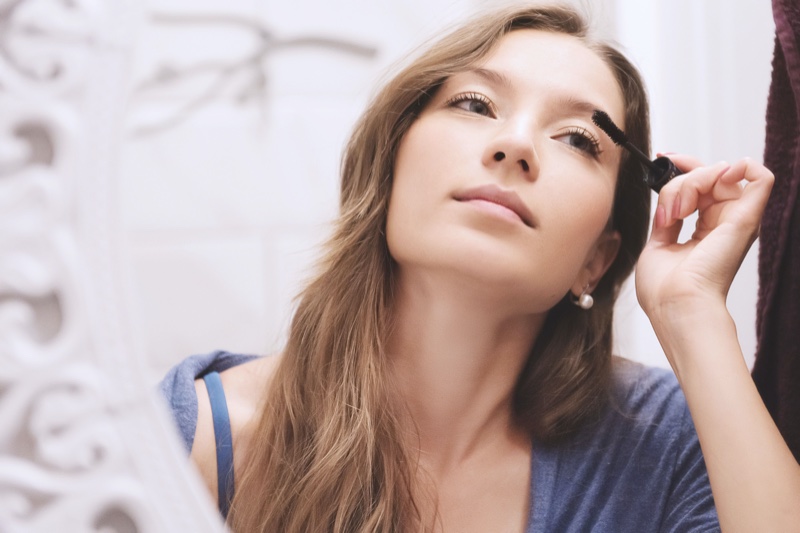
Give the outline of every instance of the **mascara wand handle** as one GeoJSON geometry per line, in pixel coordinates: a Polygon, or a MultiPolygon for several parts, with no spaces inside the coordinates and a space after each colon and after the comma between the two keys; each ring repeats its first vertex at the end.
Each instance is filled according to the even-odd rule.
{"type": "Polygon", "coordinates": [[[662,156],[652,161],[652,165],[648,170],[646,180],[651,189],[659,193],[662,187],[675,177],[684,173],[679,170],[669,158],[662,156]]]}

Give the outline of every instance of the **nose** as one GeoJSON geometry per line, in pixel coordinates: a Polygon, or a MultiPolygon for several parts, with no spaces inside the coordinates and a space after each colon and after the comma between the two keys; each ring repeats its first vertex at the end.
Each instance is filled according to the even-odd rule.
{"type": "Polygon", "coordinates": [[[527,179],[534,179],[538,171],[538,159],[533,139],[529,127],[520,126],[502,129],[489,143],[483,155],[483,164],[490,167],[495,166],[516,170],[527,179]]]}
{"type": "MultiPolygon", "coordinates": [[[[498,151],[494,153],[493,159],[498,162],[502,161],[507,158],[505,152],[501,151],[498,151]]],[[[517,161],[520,165],[523,171],[527,173],[530,169],[530,166],[524,158],[517,161]]]]}

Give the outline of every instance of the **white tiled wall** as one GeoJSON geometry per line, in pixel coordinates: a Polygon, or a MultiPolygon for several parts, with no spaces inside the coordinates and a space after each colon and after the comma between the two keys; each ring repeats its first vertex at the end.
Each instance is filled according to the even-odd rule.
{"type": "MultiPolygon", "coordinates": [[[[331,2],[319,0],[152,0],[142,28],[133,77],[138,87],[162,68],[206,67],[195,76],[162,88],[139,88],[130,103],[127,139],[121,154],[120,206],[145,345],[154,379],[187,354],[222,348],[263,354],[280,348],[295,296],[336,211],[339,157],[351,126],[389,67],[448,24],[481,6],[497,4],[489,0],[352,0],[331,2]],[[317,47],[271,49],[258,63],[244,64],[260,43],[256,33],[236,21],[263,27],[276,42],[302,37],[339,39],[376,51],[371,57],[317,47]],[[175,126],[142,136],[142,127],[164,124],[191,101],[199,104],[175,126]],[[265,76],[263,90],[243,103],[240,99],[261,75],[265,76]],[[189,25],[175,22],[174,15],[207,17],[189,25]],[[229,74],[220,78],[219,71],[227,66],[229,74]]],[[[574,0],[590,10],[603,34],[616,36],[645,73],[653,97],[654,148],[689,151],[709,160],[761,154],[772,32],[768,5],[662,0],[574,0]],[[736,37],[747,26],[747,42],[736,37]]],[[[632,290],[627,288],[618,311],[618,348],[624,355],[656,364],[666,364],[645,317],[637,310],[632,290]]],[[[754,350],[755,254],[751,256],[731,295],[746,352],[754,350]]]]}
{"type": "Polygon", "coordinates": [[[189,354],[221,348],[262,354],[280,348],[296,295],[336,212],[340,153],[353,124],[388,68],[449,21],[468,14],[478,2],[464,1],[274,1],[183,2],[159,0],[151,2],[135,60],[134,83],[140,87],[161,68],[181,69],[200,64],[209,67],[194,77],[156,89],[149,85],[136,91],[130,105],[127,138],[121,156],[120,204],[137,305],[154,380],[171,365],[189,354]],[[260,66],[243,67],[228,75],[217,90],[173,127],[142,135],[143,128],[164,123],[213,85],[221,68],[241,63],[260,44],[257,35],[235,21],[260,25],[277,41],[306,37],[342,40],[375,51],[372,56],[344,53],[340,50],[318,47],[276,48],[261,58],[260,66]],[[267,80],[263,92],[244,104],[236,99],[261,71],[267,80]],[[176,23],[174,15],[215,17],[216,22],[176,23]]]}

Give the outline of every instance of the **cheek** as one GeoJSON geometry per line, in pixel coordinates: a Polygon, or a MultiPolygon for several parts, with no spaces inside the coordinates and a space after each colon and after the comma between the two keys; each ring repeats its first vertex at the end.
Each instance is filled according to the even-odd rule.
{"type": "Polygon", "coordinates": [[[572,232],[591,234],[606,228],[611,216],[615,194],[616,179],[608,175],[602,175],[597,172],[574,166],[561,165],[559,174],[547,180],[548,190],[541,190],[542,197],[552,199],[545,203],[553,209],[558,211],[560,215],[556,217],[564,222],[565,226],[570,227],[572,232]]]}
{"type": "MultiPolygon", "coordinates": [[[[540,191],[543,197],[553,199],[542,204],[547,213],[543,220],[542,232],[547,235],[542,244],[542,252],[546,253],[552,263],[560,265],[567,278],[577,274],[592,254],[598,240],[606,230],[612,214],[614,194],[614,183],[597,181],[597,176],[587,176],[586,179],[576,179],[568,185],[554,183],[552,189],[540,191]]],[[[556,271],[552,275],[559,276],[556,271]]]]}
{"type": "Polygon", "coordinates": [[[435,214],[435,208],[424,187],[420,180],[414,179],[416,176],[408,174],[395,177],[388,208],[386,227],[386,240],[390,254],[394,260],[400,263],[418,256],[426,247],[426,242],[434,237],[432,229],[436,227],[435,214]]]}
{"type": "Polygon", "coordinates": [[[425,166],[420,155],[420,141],[418,133],[417,123],[414,123],[406,134],[400,144],[397,153],[393,170],[393,181],[387,216],[386,231],[387,244],[391,255],[397,261],[403,250],[409,246],[410,237],[414,231],[415,221],[418,221],[421,213],[421,201],[424,197],[426,176],[424,174],[425,166]]]}
{"type": "Polygon", "coordinates": [[[435,225],[436,214],[449,193],[447,162],[453,160],[448,143],[442,140],[448,137],[441,131],[436,121],[424,115],[415,121],[406,133],[398,148],[393,171],[392,189],[387,217],[387,240],[390,251],[395,259],[405,250],[413,249],[419,247],[417,241],[424,239],[431,227],[435,225]]]}
{"type": "Polygon", "coordinates": [[[389,204],[386,226],[386,240],[390,255],[396,260],[400,259],[398,255],[403,248],[407,246],[408,237],[408,233],[412,228],[409,227],[414,219],[412,210],[409,207],[409,202],[404,199],[404,192],[401,187],[397,187],[397,181],[395,180],[389,204]]]}

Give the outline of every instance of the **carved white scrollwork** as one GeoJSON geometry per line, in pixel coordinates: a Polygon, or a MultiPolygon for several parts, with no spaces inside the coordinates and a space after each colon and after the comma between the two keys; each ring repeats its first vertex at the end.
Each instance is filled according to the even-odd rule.
{"type": "Polygon", "coordinates": [[[185,453],[170,430],[170,424],[139,368],[138,345],[127,321],[123,275],[115,231],[114,163],[123,105],[128,91],[126,68],[140,9],[136,0],[0,0],[0,532],[79,532],[222,531],[221,521],[186,466],[185,453]]]}
{"type": "Polygon", "coordinates": [[[0,84],[14,91],[32,91],[63,92],[84,79],[91,57],[87,52],[99,44],[102,26],[97,26],[97,21],[102,19],[101,13],[104,3],[97,0],[6,0],[0,3],[0,84]]]}

